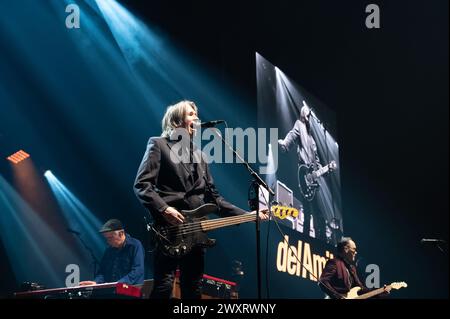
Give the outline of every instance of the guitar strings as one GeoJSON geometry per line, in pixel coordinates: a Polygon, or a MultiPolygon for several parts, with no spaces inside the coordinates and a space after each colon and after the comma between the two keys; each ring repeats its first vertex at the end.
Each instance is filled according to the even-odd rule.
{"type": "Polygon", "coordinates": [[[204,230],[206,231],[211,230],[211,227],[215,228],[215,226],[223,226],[236,224],[234,222],[240,219],[247,221],[251,221],[253,217],[255,216],[251,215],[249,216],[244,216],[247,218],[235,218],[229,219],[226,221],[221,220],[217,221],[208,221],[211,223],[209,223],[204,227],[202,227],[201,223],[196,223],[195,225],[191,225],[179,226],[180,228],[172,234],[168,234],[170,235],[179,236],[189,234],[204,230]]]}
{"type": "Polygon", "coordinates": [[[251,216],[255,215],[254,211],[253,213],[239,215],[221,218],[211,219],[207,219],[200,221],[193,222],[188,224],[173,225],[165,227],[163,228],[166,229],[171,229],[178,228],[183,226],[187,226],[186,227],[191,225],[198,224],[206,222],[206,223],[223,221],[228,220],[233,220],[237,218],[239,219],[248,216],[252,215],[251,216]]]}
{"type": "Polygon", "coordinates": [[[164,230],[172,231],[170,230],[175,229],[182,227],[186,227],[186,231],[189,227],[198,227],[196,226],[203,223],[206,224],[213,224],[223,222],[221,221],[225,222],[228,220],[232,220],[244,218],[248,216],[253,216],[257,214],[253,212],[248,214],[238,215],[230,217],[220,218],[210,220],[206,220],[208,219],[202,221],[189,223],[188,225],[173,225],[165,227],[164,226],[164,230]]]}
{"type": "Polygon", "coordinates": [[[194,222],[187,225],[177,225],[169,226],[160,230],[168,236],[172,236],[177,237],[194,233],[201,231],[208,231],[220,227],[229,226],[234,225],[236,221],[241,220],[244,222],[252,221],[255,217],[257,213],[251,213],[249,214],[239,215],[231,217],[220,218],[211,220],[206,220],[198,222],[194,222]],[[171,234],[167,234],[167,232],[170,232],[175,229],[177,230],[171,234]]]}
{"type": "MultiPolygon", "coordinates": [[[[254,213],[251,214],[241,215],[224,220],[223,219],[206,221],[204,221],[209,223],[205,226],[207,227],[202,227],[201,222],[196,222],[190,225],[172,226],[170,227],[178,227],[178,230],[171,234],[166,234],[169,236],[173,236],[177,237],[193,233],[204,230],[206,231],[209,230],[208,227],[213,229],[217,226],[225,226],[228,224],[233,226],[234,222],[240,219],[247,221],[252,221],[254,217],[254,213]]],[[[162,229],[161,232],[165,232],[162,229]]]]}
{"type": "Polygon", "coordinates": [[[248,216],[254,216],[255,214],[256,213],[252,213],[248,214],[240,215],[230,217],[220,218],[210,220],[206,220],[195,222],[183,225],[184,224],[176,225],[169,226],[162,228],[166,230],[179,229],[180,227],[187,230],[190,227],[197,227],[197,225],[199,225],[203,223],[206,224],[213,224],[223,222],[234,220],[238,219],[245,218],[248,216]]]}

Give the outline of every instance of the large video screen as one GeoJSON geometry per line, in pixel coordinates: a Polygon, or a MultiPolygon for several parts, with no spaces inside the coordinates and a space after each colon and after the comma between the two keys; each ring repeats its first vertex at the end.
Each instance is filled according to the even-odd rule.
{"type": "MultiPolygon", "coordinates": [[[[266,181],[275,193],[274,201],[276,205],[295,208],[299,214],[286,216],[280,222],[286,226],[307,236],[334,245],[340,240],[343,232],[343,225],[340,190],[339,151],[339,146],[336,139],[337,133],[336,114],[291,79],[281,70],[263,57],[257,53],[256,58],[258,107],[258,128],[275,129],[278,133],[278,143],[268,148],[268,160],[267,167],[273,167],[266,175],[266,181]]],[[[264,207],[264,200],[259,200],[264,207]]]]}

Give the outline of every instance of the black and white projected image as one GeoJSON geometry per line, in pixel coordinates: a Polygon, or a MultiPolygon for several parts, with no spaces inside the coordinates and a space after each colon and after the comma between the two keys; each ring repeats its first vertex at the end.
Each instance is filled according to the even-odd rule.
{"type": "Polygon", "coordinates": [[[342,209],[340,192],[339,151],[339,146],[336,140],[337,131],[335,114],[329,109],[308,93],[279,69],[257,53],[256,57],[258,100],[258,126],[264,128],[278,128],[278,142],[277,149],[269,148],[268,165],[277,169],[266,175],[266,180],[275,193],[274,203],[283,206],[291,206],[298,209],[299,213],[297,217],[288,216],[281,220],[283,224],[308,236],[333,244],[340,240],[343,230],[342,209]]]}

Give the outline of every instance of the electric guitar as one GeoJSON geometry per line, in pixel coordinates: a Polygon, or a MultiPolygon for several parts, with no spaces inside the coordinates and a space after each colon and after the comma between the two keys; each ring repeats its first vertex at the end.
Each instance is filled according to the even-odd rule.
{"type": "Polygon", "coordinates": [[[331,161],[328,165],[324,166],[320,169],[314,170],[312,164],[303,164],[299,166],[298,171],[298,180],[300,191],[303,197],[308,201],[313,201],[316,191],[319,186],[317,182],[318,178],[330,172],[334,171],[337,167],[336,161],[331,161]]]}
{"type": "MultiPolygon", "coordinates": [[[[211,203],[207,203],[193,210],[181,210],[180,213],[185,217],[185,221],[181,224],[177,225],[171,225],[167,223],[155,223],[149,226],[153,233],[153,238],[164,255],[174,258],[179,258],[189,253],[194,247],[198,246],[206,248],[212,247],[215,243],[215,239],[208,238],[206,232],[219,228],[255,221],[257,217],[256,211],[246,214],[234,216],[212,219],[208,220],[206,216],[217,211],[217,206],[211,203]]],[[[281,211],[281,206],[273,206],[272,211],[276,210],[281,211]]],[[[291,212],[295,215],[293,208],[287,207],[291,212]]]]}
{"type": "Polygon", "coordinates": [[[381,288],[371,291],[362,295],[358,295],[358,291],[361,290],[361,287],[355,287],[353,288],[346,294],[345,299],[367,299],[375,296],[385,292],[389,292],[392,288],[397,290],[401,288],[406,288],[407,284],[404,282],[395,282],[381,288]]]}

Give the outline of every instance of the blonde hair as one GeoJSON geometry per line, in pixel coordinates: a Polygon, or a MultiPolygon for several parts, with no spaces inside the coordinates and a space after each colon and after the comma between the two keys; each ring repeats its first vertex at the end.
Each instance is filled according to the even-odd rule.
{"type": "Polygon", "coordinates": [[[164,116],[162,120],[162,132],[161,137],[169,137],[173,131],[175,129],[183,126],[184,122],[187,112],[189,105],[193,108],[196,113],[197,111],[197,107],[194,102],[188,100],[184,100],[172,105],[168,106],[164,116]]]}

